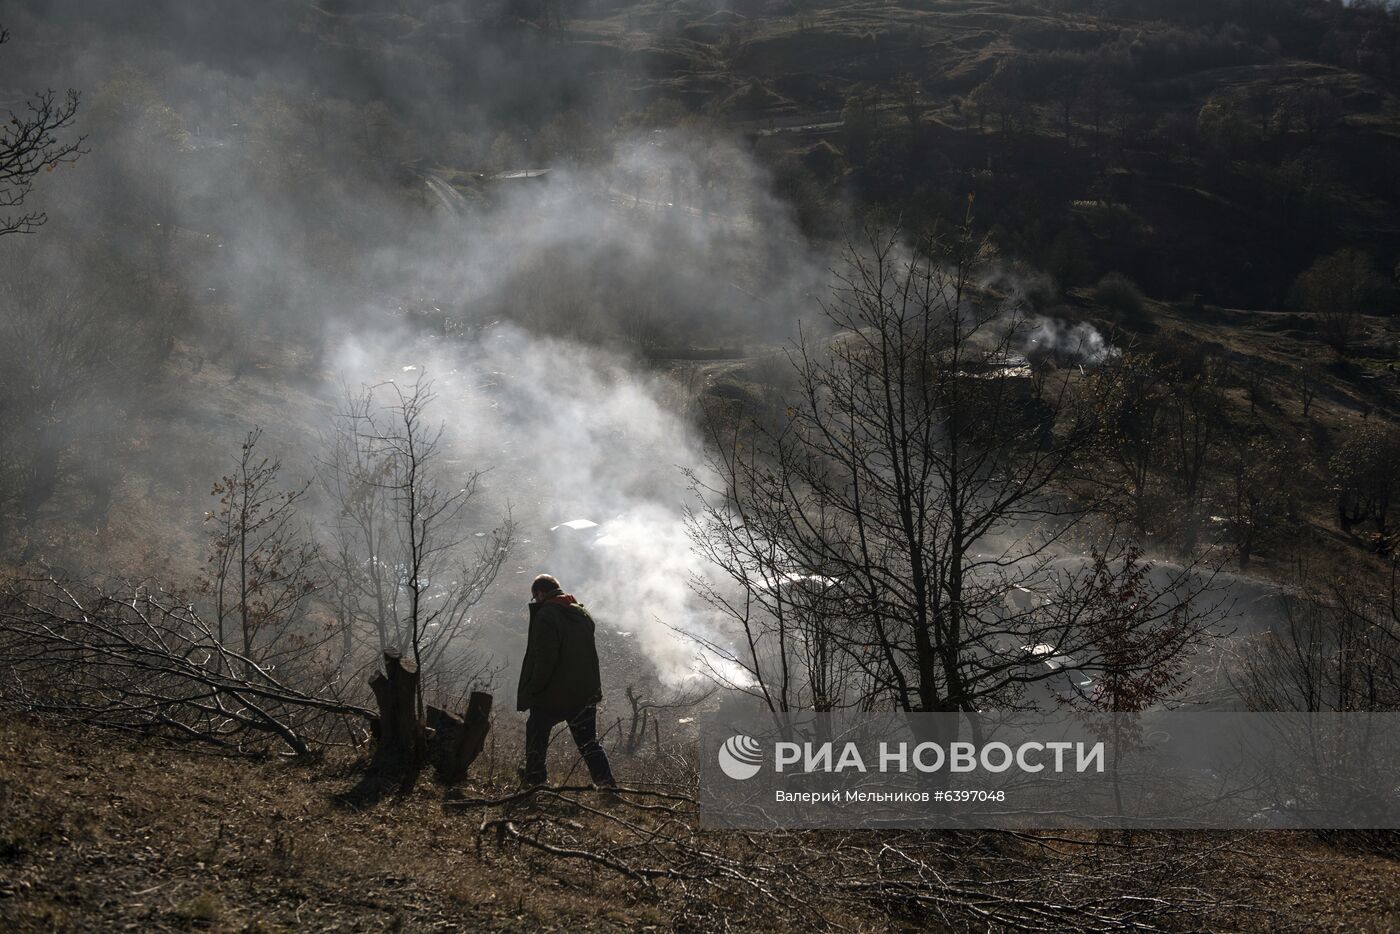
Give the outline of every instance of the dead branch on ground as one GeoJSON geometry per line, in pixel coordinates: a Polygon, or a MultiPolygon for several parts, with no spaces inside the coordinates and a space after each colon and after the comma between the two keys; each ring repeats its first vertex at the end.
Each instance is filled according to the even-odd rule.
{"type": "Polygon", "coordinates": [[[758,901],[784,908],[802,905],[819,927],[831,926],[820,906],[840,902],[862,904],[919,924],[938,922],[949,928],[1065,929],[1110,932],[1208,928],[1215,913],[1232,908],[1210,892],[1212,878],[1228,855],[1228,842],[1184,852],[1147,837],[1135,845],[1093,836],[1065,841],[1075,846],[1044,846],[1036,834],[992,832],[850,831],[837,833],[704,831],[698,827],[698,802],[693,795],[622,787],[606,798],[586,785],[531,789],[493,798],[455,800],[453,807],[484,809],[477,845],[513,846],[558,859],[600,867],[646,888],[671,885],[701,903],[719,905],[758,901]]]}
{"type": "Polygon", "coordinates": [[[168,739],[210,745],[233,754],[262,754],[278,748],[303,756],[320,746],[359,744],[373,711],[340,700],[335,682],[315,677],[286,661],[280,666],[261,664],[221,641],[213,628],[188,602],[149,586],[135,585],[112,591],[39,579],[13,581],[0,590],[0,707],[168,739]]]}

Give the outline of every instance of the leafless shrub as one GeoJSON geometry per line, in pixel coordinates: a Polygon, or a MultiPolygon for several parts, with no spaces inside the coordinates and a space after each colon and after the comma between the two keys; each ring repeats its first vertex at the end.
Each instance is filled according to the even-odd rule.
{"type": "Polygon", "coordinates": [[[616,726],[624,753],[628,755],[637,755],[642,749],[650,731],[658,756],[661,751],[660,713],[667,711],[681,711],[692,710],[715,693],[716,688],[703,689],[652,696],[650,689],[645,686],[639,689],[635,684],[629,684],[624,691],[630,713],[625,732],[625,739],[620,739],[623,732],[623,721],[619,717],[616,726]]]}
{"type": "Polygon", "coordinates": [[[210,552],[199,586],[213,601],[213,618],[221,644],[233,638],[236,623],[242,655],[266,666],[289,652],[302,652],[314,638],[303,626],[307,601],[321,585],[314,575],[319,550],[305,538],[296,511],[309,483],[292,489],[280,488],[281,461],[261,456],[257,446],[262,431],[256,428],[244,438],[235,470],[216,481],[211,493],[218,498],[218,508],[208,513],[205,521],[211,525],[210,552]]]}
{"type": "Polygon", "coordinates": [[[1097,302],[1117,312],[1127,324],[1138,327],[1146,319],[1146,300],[1136,284],[1125,275],[1118,273],[1109,273],[1100,279],[1095,288],[1094,298],[1097,302]]]}
{"type": "Polygon", "coordinates": [[[1182,550],[1189,553],[1196,544],[1205,480],[1217,459],[1226,427],[1219,363],[1192,346],[1160,349],[1156,354],[1126,354],[1100,374],[1100,391],[1104,412],[1101,453],[1121,476],[1126,515],[1141,534],[1178,531],[1182,550]]]}

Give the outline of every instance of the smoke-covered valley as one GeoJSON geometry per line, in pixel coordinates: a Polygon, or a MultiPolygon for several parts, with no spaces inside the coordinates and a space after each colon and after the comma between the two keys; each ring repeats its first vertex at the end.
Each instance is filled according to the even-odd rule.
{"type": "MultiPolygon", "coordinates": [[[[511,671],[521,649],[520,603],[534,573],[556,568],[603,619],[615,658],[645,661],[666,684],[680,684],[698,672],[694,640],[730,647],[736,634],[692,591],[693,576],[716,571],[699,560],[682,520],[694,501],[684,469],[705,471],[698,403],[707,392],[751,404],[791,375],[781,347],[803,329],[819,336],[843,257],[837,240],[811,238],[763,165],[735,130],[700,116],[674,123],[620,110],[648,99],[625,88],[648,77],[636,61],[561,56],[546,36],[465,18],[432,41],[433,16],[402,36],[369,14],[310,12],[274,45],[215,32],[220,20],[168,11],[119,24],[80,4],[7,15],[36,34],[4,61],[15,81],[83,84],[83,158],[60,166],[32,198],[49,216],[41,236],[5,244],[10,294],[11,381],[46,372],[52,385],[16,437],[33,431],[52,439],[6,543],[12,557],[43,571],[158,579],[165,587],[188,588],[205,572],[212,483],[227,471],[247,431],[262,428],[261,452],[283,460],[284,485],[310,484],[300,509],[310,539],[322,541],[338,510],[320,482],[335,417],[360,388],[432,382],[431,423],[444,425],[441,483],[483,472],[461,539],[463,551],[509,517],[517,528],[508,558],[459,646],[511,671]],[[410,70],[403,56],[448,36],[472,55],[410,70]],[[41,341],[27,340],[37,307],[50,308],[41,341]]],[[[1056,284],[1025,265],[996,259],[978,279],[1007,315],[989,339],[1024,363],[1027,353],[1092,368],[1119,353],[1091,323],[1047,315],[1056,284]]]]}
{"type": "MultiPolygon", "coordinates": [[[[748,103],[703,103],[703,67],[666,58],[692,40],[726,53],[727,11],[700,10],[686,28],[649,8],[594,10],[569,33],[503,5],[473,11],[445,2],[392,14],[355,3],[307,7],[262,3],[257,18],[208,5],[153,4],[121,17],[100,5],[61,0],[0,8],[18,36],[0,60],[5,88],[80,85],[82,157],[49,167],[28,204],[48,213],[39,234],[4,241],[10,439],[39,438],[14,462],[5,547],[10,561],[41,570],[155,579],[185,589],[205,571],[212,483],[227,471],[246,432],[261,426],[263,452],[282,459],[285,485],[309,484],[300,512],[317,539],[336,516],[320,481],[335,416],[361,387],[409,386],[426,376],[437,395],[428,419],[445,427],[445,481],[483,471],[469,514],[472,540],[512,517],[516,537],[498,582],[472,619],[480,650],[505,665],[518,653],[521,581],[561,561],[587,573],[576,588],[671,683],[692,672],[695,647],[672,630],[723,643],[731,637],[689,586],[700,564],[682,519],[695,502],[684,471],[707,463],[699,406],[707,398],[762,409],[769,392],[794,378],[782,348],[800,332],[821,339],[846,266],[842,240],[906,217],[868,206],[857,183],[833,187],[814,216],[808,187],[857,154],[856,141],[790,118],[743,119],[748,103]],[[762,147],[790,131],[817,133],[800,176],[762,147]]],[[[985,341],[997,367],[1026,378],[1043,358],[1083,373],[1142,349],[1141,296],[1126,278],[1101,280],[1095,308],[1028,259],[1010,253],[989,259],[976,287],[1001,310],[985,341]]],[[[940,199],[978,186],[981,169],[950,182],[940,199]]],[[[863,118],[848,104],[835,125],[848,136],[863,118]]],[[[927,205],[910,200],[912,238],[927,205]]],[[[1182,560],[1179,550],[1154,544],[1154,557],[1182,560]]]]}
{"type": "MultiPolygon", "coordinates": [[[[519,660],[529,579],[584,550],[606,550],[582,581],[564,578],[596,611],[620,659],[645,659],[668,684],[690,678],[694,651],[670,627],[714,636],[688,588],[695,565],[681,521],[688,494],[681,467],[700,463],[692,406],[709,370],[785,339],[827,284],[826,257],[798,231],[762,169],[725,134],[707,127],[627,130],[606,135],[583,156],[532,152],[524,139],[486,171],[445,168],[426,139],[393,139],[395,116],[335,98],[338,89],[287,57],[258,72],[178,56],[179,44],[151,61],[133,24],[114,34],[65,29],[64,14],[39,20],[48,73],[88,85],[87,152],[33,197],[49,214],[43,237],[7,244],[7,321],[24,353],[54,356],[14,362],[11,374],[71,369],[54,385],[49,413],[20,429],[57,435],[49,469],[58,475],[23,527],[10,526],[9,553],[43,572],[159,579],[162,586],[187,589],[204,570],[211,484],[229,469],[246,432],[261,427],[263,452],[284,462],[282,483],[294,488],[318,476],[335,414],[360,387],[427,380],[437,396],[426,416],[445,427],[442,484],[483,471],[462,550],[510,515],[519,531],[496,585],[476,613],[458,651],[484,654],[498,666],[519,660]],[[64,297],[44,341],[28,340],[39,296],[60,281],[64,297]],[[551,528],[580,518],[599,523],[600,537],[551,528]],[[103,256],[99,267],[74,260],[82,250],[103,256]]],[[[322,537],[337,508],[314,481],[300,510],[312,538],[322,537]]],[[[175,19],[159,29],[190,29],[196,48],[217,44],[205,23],[175,19]]],[[[471,127],[476,135],[515,142],[518,130],[471,127]]],[[[511,81],[504,52],[491,81],[511,81]]],[[[545,95],[553,81],[530,80],[545,95]]]]}

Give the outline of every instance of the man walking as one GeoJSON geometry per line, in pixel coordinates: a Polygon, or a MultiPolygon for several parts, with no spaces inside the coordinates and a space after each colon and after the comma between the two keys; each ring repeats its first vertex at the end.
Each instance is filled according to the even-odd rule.
{"type": "Polygon", "coordinates": [[[565,594],[556,578],[544,573],[532,582],[528,641],[519,683],[516,709],[529,712],[526,728],[526,765],[523,779],[527,786],[543,785],[547,779],[546,760],[551,732],[558,723],[567,723],[573,738],[590,771],[595,786],[612,788],[615,784],[605,752],[597,740],[596,705],[601,699],[601,682],[594,638],[594,622],[585,608],[570,594],[565,594]]]}

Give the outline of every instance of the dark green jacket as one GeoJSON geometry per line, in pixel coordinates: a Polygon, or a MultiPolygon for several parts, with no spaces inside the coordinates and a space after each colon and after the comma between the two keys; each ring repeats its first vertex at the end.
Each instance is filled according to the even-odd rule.
{"type": "Polygon", "coordinates": [[[597,703],[601,698],[601,681],[594,637],[594,622],[585,608],[576,602],[568,605],[554,602],[531,604],[528,642],[518,687],[517,710],[536,709],[554,711],[566,711],[597,703]]]}

